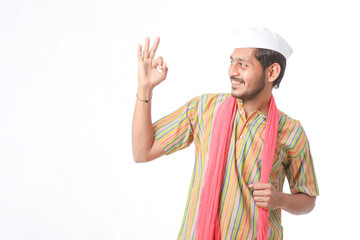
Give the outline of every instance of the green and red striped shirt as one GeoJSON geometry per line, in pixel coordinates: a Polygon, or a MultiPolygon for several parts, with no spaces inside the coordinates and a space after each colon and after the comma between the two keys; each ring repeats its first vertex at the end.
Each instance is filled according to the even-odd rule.
{"type": "MultiPolygon", "coordinates": [[[[238,110],[235,118],[228,159],[222,190],[220,206],[220,225],[222,239],[256,239],[257,209],[252,195],[252,191],[247,185],[260,180],[261,159],[260,155],[264,139],[267,116],[258,111],[247,117],[244,110],[242,100],[237,100],[238,110]]],[[[212,126],[216,110],[230,94],[207,94],[194,98],[182,107],[153,124],[155,136],[167,155],[188,147],[193,141],[195,145],[195,163],[184,215],[178,239],[195,239],[195,227],[200,196],[206,169],[212,126]]],[[[270,181],[278,191],[282,191],[284,180],[286,175],[292,193],[304,193],[314,197],[319,194],[318,187],[307,137],[299,121],[292,119],[279,110],[280,116],[277,147],[270,177],[270,181]]],[[[269,223],[270,239],[283,239],[283,234],[281,222],[281,209],[271,210],[269,216],[269,223]]]]}

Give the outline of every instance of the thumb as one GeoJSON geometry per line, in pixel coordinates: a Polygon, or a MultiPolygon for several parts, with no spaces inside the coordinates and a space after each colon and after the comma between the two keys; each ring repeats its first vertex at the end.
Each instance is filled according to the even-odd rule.
{"type": "Polygon", "coordinates": [[[259,184],[261,182],[257,181],[248,185],[249,188],[255,188],[255,185],[259,184]]]}
{"type": "Polygon", "coordinates": [[[165,62],[162,66],[162,70],[161,74],[163,75],[164,79],[166,78],[168,70],[167,64],[165,62]]]}

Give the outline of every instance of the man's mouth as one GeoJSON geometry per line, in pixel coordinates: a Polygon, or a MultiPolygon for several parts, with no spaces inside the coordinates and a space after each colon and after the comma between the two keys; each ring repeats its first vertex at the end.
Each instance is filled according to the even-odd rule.
{"type": "Polygon", "coordinates": [[[242,80],[240,79],[237,79],[231,78],[231,83],[235,85],[239,85],[244,84],[246,83],[242,80]]]}

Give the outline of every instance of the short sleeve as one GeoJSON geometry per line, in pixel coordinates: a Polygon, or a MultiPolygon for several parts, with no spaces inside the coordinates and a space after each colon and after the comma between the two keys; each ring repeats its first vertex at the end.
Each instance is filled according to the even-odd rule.
{"type": "Polygon", "coordinates": [[[195,120],[195,107],[198,101],[198,98],[193,98],[193,99],[177,110],[170,114],[160,119],[153,124],[153,128],[155,137],[160,144],[164,150],[166,155],[170,154],[187,147],[193,142],[193,128],[195,120]]]}
{"type": "Polygon", "coordinates": [[[285,163],[285,172],[289,182],[290,189],[292,193],[304,193],[310,196],[315,196],[319,195],[319,191],[312,157],[311,155],[309,143],[306,135],[299,121],[294,128],[296,128],[292,137],[291,146],[289,146],[288,157],[285,163]]]}

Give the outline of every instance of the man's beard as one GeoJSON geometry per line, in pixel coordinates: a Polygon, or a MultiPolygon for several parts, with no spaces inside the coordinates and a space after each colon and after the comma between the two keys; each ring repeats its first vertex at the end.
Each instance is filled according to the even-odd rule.
{"type": "MultiPolygon", "coordinates": [[[[236,92],[232,91],[232,93],[231,93],[233,97],[243,100],[243,101],[250,100],[256,97],[265,87],[265,77],[264,72],[261,77],[257,80],[256,79],[255,89],[252,89],[242,93],[237,94],[236,92]]],[[[230,79],[233,79],[241,82],[241,85],[243,81],[245,84],[245,81],[244,80],[240,78],[230,77],[230,79]]],[[[243,87],[245,87],[244,85],[243,87]]]]}

